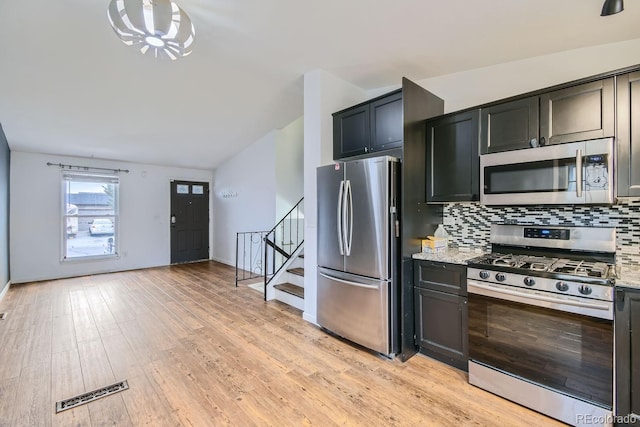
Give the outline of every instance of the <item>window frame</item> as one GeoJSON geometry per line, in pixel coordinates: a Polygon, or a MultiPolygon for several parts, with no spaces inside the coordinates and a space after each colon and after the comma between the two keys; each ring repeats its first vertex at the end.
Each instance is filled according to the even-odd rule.
{"type": "Polygon", "coordinates": [[[60,220],[58,224],[61,231],[61,248],[60,263],[74,263],[101,260],[120,259],[119,243],[120,237],[119,229],[120,217],[119,208],[120,178],[118,174],[102,173],[98,173],[79,171],[61,171],[60,178],[60,186],[61,190],[60,203],[60,220]],[[68,217],[74,217],[78,219],[91,217],[95,219],[96,217],[112,219],[114,227],[114,232],[112,236],[114,244],[112,253],[108,253],[73,257],[67,257],[68,246],[67,221],[68,217]],[[78,213],[74,215],[69,215],[67,209],[68,204],[71,204],[67,184],[74,181],[95,183],[99,185],[104,184],[114,184],[113,197],[113,213],[102,215],[81,215],[78,213]]]}

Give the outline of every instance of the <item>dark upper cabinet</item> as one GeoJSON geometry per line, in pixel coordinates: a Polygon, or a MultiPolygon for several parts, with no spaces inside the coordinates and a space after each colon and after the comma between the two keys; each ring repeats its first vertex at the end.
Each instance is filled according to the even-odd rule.
{"type": "Polygon", "coordinates": [[[615,348],[616,359],[615,363],[616,375],[616,414],[622,417],[633,413],[640,418],[640,366],[637,362],[640,355],[640,289],[616,288],[615,311],[615,348]]]}
{"type": "Polygon", "coordinates": [[[401,147],[403,140],[403,116],[402,93],[400,92],[372,102],[369,106],[371,135],[370,151],[378,151],[401,147]]]}
{"type": "Polygon", "coordinates": [[[640,72],[629,73],[617,77],[617,193],[619,197],[632,196],[640,196],[640,72]]]}
{"type": "Polygon", "coordinates": [[[520,99],[488,107],[481,110],[481,150],[482,154],[525,148],[529,148],[538,141],[539,121],[539,99],[537,95],[529,98],[520,99]]]}
{"type": "Polygon", "coordinates": [[[416,344],[421,348],[419,352],[463,370],[468,370],[468,315],[466,291],[466,267],[461,265],[426,261],[414,261],[414,291],[416,344]]]}
{"type": "Polygon", "coordinates": [[[549,144],[563,143],[614,136],[615,124],[615,109],[614,78],[605,79],[566,88],[540,95],[540,141],[549,144]]]}
{"type": "Polygon", "coordinates": [[[474,110],[427,121],[426,174],[426,202],[443,202],[474,201],[479,200],[479,132],[480,110],[474,110]]]}
{"type": "Polygon", "coordinates": [[[333,114],[333,155],[335,160],[354,156],[365,155],[369,153],[402,147],[404,130],[403,125],[403,107],[402,90],[388,94],[370,101],[333,114]]]}
{"type": "Polygon", "coordinates": [[[354,107],[348,110],[334,114],[333,121],[333,147],[335,159],[367,153],[369,148],[370,133],[369,104],[354,107]]]}
{"type": "Polygon", "coordinates": [[[614,136],[615,126],[615,97],[614,78],[607,78],[602,80],[576,85],[553,91],[482,108],[481,117],[481,154],[527,148],[542,145],[565,143],[614,136]]]}

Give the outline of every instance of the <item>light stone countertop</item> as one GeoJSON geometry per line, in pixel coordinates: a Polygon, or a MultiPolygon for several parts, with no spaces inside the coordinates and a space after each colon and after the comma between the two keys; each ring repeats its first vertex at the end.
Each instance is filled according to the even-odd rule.
{"type": "Polygon", "coordinates": [[[480,250],[474,250],[462,248],[449,248],[446,252],[440,253],[417,253],[412,255],[413,259],[425,260],[439,262],[443,262],[457,264],[466,265],[468,260],[485,254],[487,253],[480,250]]]}
{"type": "Polygon", "coordinates": [[[620,275],[616,282],[616,286],[622,286],[636,288],[640,289],[640,266],[636,265],[621,265],[620,275]]]}

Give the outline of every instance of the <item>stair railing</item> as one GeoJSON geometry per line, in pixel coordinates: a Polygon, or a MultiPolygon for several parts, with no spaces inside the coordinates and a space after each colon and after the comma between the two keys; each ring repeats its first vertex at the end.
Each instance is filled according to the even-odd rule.
{"type": "Polygon", "coordinates": [[[296,251],[304,243],[304,197],[264,236],[265,247],[264,258],[264,282],[265,286],[264,293],[264,299],[267,300],[267,287],[270,282],[296,251]]]}
{"type": "Polygon", "coordinates": [[[265,237],[269,231],[254,231],[250,232],[238,232],[236,238],[236,255],[235,282],[236,288],[239,282],[264,276],[264,267],[263,263],[265,250],[264,249],[265,237]]]}

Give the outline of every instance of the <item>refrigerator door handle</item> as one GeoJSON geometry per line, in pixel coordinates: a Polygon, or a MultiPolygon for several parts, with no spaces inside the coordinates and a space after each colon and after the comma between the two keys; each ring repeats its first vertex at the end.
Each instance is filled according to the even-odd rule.
{"type": "Polygon", "coordinates": [[[344,255],[344,251],[343,246],[344,248],[343,233],[343,197],[345,182],[343,179],[340,184],[338,199],[337,208],[337,230],[340,255],[344,255]]]}
{"type": "Polygon", "coordinates": [[[327,279],[335,281],[352,286],[360,287],[369,289],[378,290],[380,286],[374,285],[369,285],[361,283],[350,281],[343,279],[338,278],[319,272],[318,274],[327,279]]]}
{"type": "Polygon", "coordinates": [[[353,233],[353,205],[352,192],[350,180],[346,180],[345,201],[348,197],[349,202],[348,207],[345,202],[345,224],[347,224],[347,227],[345,231],[345,243],[346,255],[350,256],[351,252],[353,233]],[[348,220],[347,222],[347,210],[348,209],[348,220]],[[347,229],[348,231],[348,239],[347,236],[347,229]]]}

